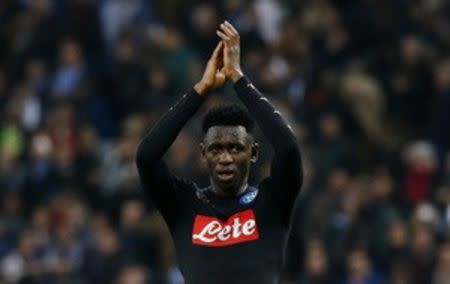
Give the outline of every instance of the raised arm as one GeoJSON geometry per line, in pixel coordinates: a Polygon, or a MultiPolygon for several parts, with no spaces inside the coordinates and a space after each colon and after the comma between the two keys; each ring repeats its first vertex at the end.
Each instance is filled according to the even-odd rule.
{"type": "Polygon", "coordinates": [[[219,70],[221,63],[223,44],[219,43],[213,53],[207,65],[202,78],[194,87],[191,91],[183,95],[181,99],[174,105],[169,110],[146,135],[139,145],[136,154],[136,162],[139,174],[145,188],[149,193],[156,205],[163,215],[168,221],[172,219],[177,208],[175,201],[177,183],[182,182],[171,174],[167,166],[162,159],[163,156],[175,139],[182,128],[195,113],[201,105],[204,100],[205,95],[211,90],[219,87],[223,84],[225,77],[219,70]]]}
{"type": "Polygon", "coordinates": [[[273,147],[275,154],[272,164],[271,171],[271,175],[267,181],[278,188],[282,193],[283,199],[289,210],[292,206],[296,196],[300,189],[302,181],[302,173],[300,152],[294,135],[290,127],[282,117],[280,113],[274,108],[267,98],[262,95],[248,79],[243,74],[240,64],[240,39],[238,33],[230,23],[226,22],[220,25],[220,29],[217,33],[224,43],[224,66],[223,71],[226,77],[232,80],[239,98],[245,105],[258,124],[263,133],[273,147]]]}

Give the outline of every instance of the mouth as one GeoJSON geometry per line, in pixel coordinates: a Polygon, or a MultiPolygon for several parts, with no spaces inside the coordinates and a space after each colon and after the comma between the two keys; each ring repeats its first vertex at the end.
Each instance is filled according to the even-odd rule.
{"type": "Polygon", "coordinates": [[[235,172],[232,170],[221,170],[217,172],[217,176],[220,181],[223,182],[227,182],[231,181],[234,177],[235,176],[235,172]]]}

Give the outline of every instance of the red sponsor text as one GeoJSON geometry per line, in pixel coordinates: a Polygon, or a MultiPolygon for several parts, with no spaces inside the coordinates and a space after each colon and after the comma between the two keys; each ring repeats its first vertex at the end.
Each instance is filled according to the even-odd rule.
{"type": "Polygon", "coordinates": [[[230,216],[227,221],[222,221],[214,217],[199,215],[196,216],[194,221],[192,239],[193,244],[204,246],[216,247],[229,246],[234,244],[256,240],[260,237],[253,210],[249,209],[230,216]]]}

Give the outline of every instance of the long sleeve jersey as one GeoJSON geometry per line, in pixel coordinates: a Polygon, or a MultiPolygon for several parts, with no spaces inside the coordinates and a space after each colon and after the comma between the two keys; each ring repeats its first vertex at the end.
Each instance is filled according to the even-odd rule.
{"type": "Polygon", "coordinates": [[[256,185],[248,187],[246,191],[239,196],[228,198],[215,196],[211,191],[200,188],[192,181],[176,176],[171,173],[163,159],[164,154],[176,138],[178,133],[202,104],[205,98],[192,90],[184,95],[158,122],[140,143],[137,153],[137,164],[142,183],[166,221],[175,244],[177,259],[186,284],[221,283],[269,284],[278,283],[289,224],[290,214],[302,182],[301,156],[295,137],[290,128],[280,114],[246,77],[242,77],[234,86],[239,98],[244,104],[274,149],[270,175],[256,185]]]}

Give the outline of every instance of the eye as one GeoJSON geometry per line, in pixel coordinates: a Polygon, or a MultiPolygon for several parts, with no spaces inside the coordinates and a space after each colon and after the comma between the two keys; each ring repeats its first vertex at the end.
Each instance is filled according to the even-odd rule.
{"type": "Polygon", "coordinates": [[[216,154],[220,153],[220,148],[217,146],[212,146],[208,148],[208,152],[209,152],[214,155],[218,155],[216,154]]]}
{"type": "Polygon", "coordinates": [[[232,145],[231,150],[230,148],[231,153],[238,153],[242,151],[245,148],[240,145],[236,144],[237,145],[232,145]]]}

